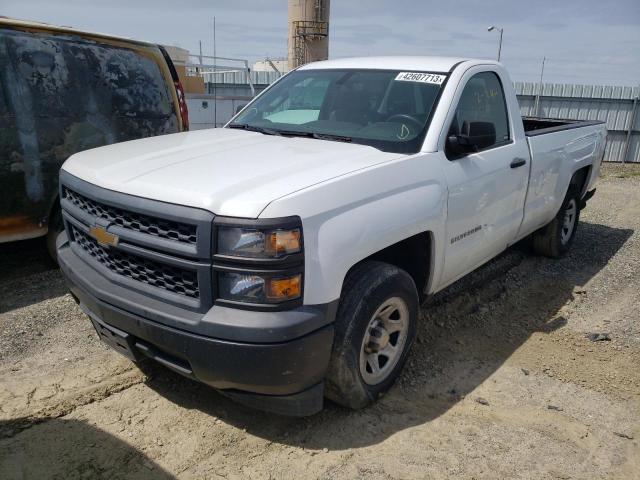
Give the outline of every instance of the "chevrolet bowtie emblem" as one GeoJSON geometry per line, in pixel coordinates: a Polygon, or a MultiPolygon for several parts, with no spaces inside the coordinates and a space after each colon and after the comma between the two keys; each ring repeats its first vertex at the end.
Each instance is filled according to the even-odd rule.
{"type": "Polygon", "coordinates": [[[113,247],[117,246],[119,239],[117,235],[107,232],[105,228],[98,225],[96,225],[91,227],[89,231],[89,235],[97,241],[99,245],[104,246],[108,246],[113,247]]]}

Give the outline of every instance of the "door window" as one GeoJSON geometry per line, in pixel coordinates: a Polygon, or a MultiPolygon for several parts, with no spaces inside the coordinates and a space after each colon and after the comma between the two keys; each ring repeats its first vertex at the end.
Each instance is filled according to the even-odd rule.
{"type": "Polygon", "coordinates": [[[492,124],[495,131],[495,140],[484,148],[491,148],[508,142],[510,138],[507,109],[502,85],[497,75],[493,72],[483,72],[475,75],[468,81],[461,96],[450,128],[449,135],[457,135],[468,130],[473,122],[481,122],[485,124],[492,124]]]}

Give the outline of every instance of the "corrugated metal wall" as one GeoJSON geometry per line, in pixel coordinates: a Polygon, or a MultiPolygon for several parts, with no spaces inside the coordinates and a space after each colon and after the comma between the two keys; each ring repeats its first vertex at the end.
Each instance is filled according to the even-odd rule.
{"type": "MultiPolygon", "coordinates": [[[[640,162],[640,87],[605,86],[544,83],[539,101],[538,112],[534,112],[538,90],[538,84],[529,82],[516,82],[514,86],[517,94],[522,116],[538,116],[548,118],[588,120],[601,120],[607,122],[608,136],[604,160],[612,162],[640,162]]],[[[232,116],[227,114],[233,112],[237,103],[247,101],[251,94],[248,84],[247,72],[239,71],[215,74],[218,81],[216,93],[219,99],[219,104],[226,103],[217,114],[217,126],[222,125],[232,116]]],[[[251,78],[258,92],[281,76],[277,72],[251,72],[251,78]]],[[[213,94],[213,83],[207,83],[207,93],[213,94]]],[[[203,122],[201,128],[209,128],[213,125],[209,121],[203,122]]],[[[200,104],[195,101],[192,107],[199,108],[200,104]]]]}
{"type": "Polygon", "coordinates": [[[538,91],[538,83],[516,82],[514,85],[517,93],[522,116],[537,116],[549,118],[589,120],[601,120],[607,122],[608,134],[604,160],[614,162],[640,162],[640,107],[639,103],[640,87],[601,86],[564,84],[543,84],[537,113],[535,110],[536,98],[538,91]]]}

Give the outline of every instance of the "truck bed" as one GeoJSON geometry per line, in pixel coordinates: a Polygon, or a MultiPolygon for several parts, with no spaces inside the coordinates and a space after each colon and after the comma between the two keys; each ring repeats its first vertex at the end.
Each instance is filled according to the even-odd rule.
{"type": "Polygon", "coordinates": [[[565,130],[600,124],[605,123],[601,121],[583,120],[566,120],[531,117],[523,117],[522,119],[526,136],[530,137],[549,133],[553,133],[565,130]]]}
{"type": "Polygon", "coordinates": [[[603,154],[606,135],[606,127],[603,121],[572,121],[549,119],[523,118],[531,158],[530,173],[530,181],[526,199],[522,232],[531,232],[547,224],[559,211],[574,173],[581,169],[588,168],[587,184],[583,187],[582,194],[593,188],[592,184],[598,173],[603,154]]]}

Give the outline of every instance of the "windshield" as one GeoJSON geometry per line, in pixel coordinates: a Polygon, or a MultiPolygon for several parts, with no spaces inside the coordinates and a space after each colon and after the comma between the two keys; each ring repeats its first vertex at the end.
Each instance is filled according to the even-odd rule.
{"type": "Polygon", "coordinates": [[[275,84],[246,108],[229,126],[275,135],[304,136],[327,140],[343,141],[369,145],[384,151],[403,153],[414,153],[419,151],[427,129],[430,118],[445,78],[444,74],[425,72],[406,72],[395,70],[362,70],[348,69],[332,70],[310,69],[294,71],[275,84]]]}

